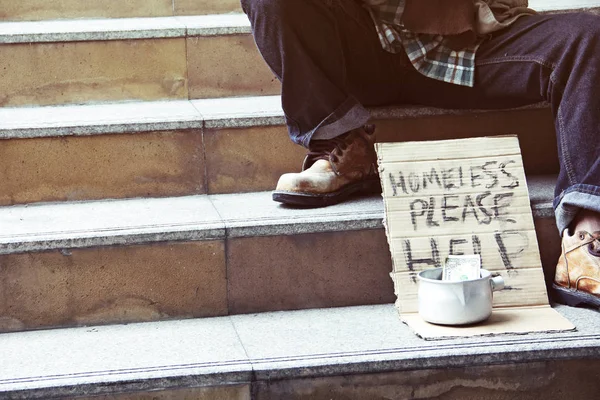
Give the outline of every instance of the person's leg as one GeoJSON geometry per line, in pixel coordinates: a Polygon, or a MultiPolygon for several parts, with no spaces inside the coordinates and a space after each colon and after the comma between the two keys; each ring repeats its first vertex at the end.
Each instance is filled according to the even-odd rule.
{"type": "MultiPolygon", "coordinates": [[[[555,208],[557,225],[563,236],[563,252],[555,277],[557,291],[567,290],[566,302],[582,302],[594,305],[600,304],[600,233],[589,233],[596,225],[600,211],[600,148],[597,144],[600,133],[600,97],[593,92],[600,86],[600,18],[584,14],[524,17],[509,28],[495,34],[480,47],[476,58],[475,87],[470,88],[452,85],[424,77],[406,65],[406,57],[389,55],[381,50],[374,30],[365,12],[353,2],[346,3],[333,0],[310,0],[299,2],[280,0],[243,0],[244,9],[250,17],[259,49],[273,70],[282,81],[282,97],[292,141],[309,147],[313,136],[325,130],[324,138],[339,135],[346,128],[363,124],[368,119],[363,106],[401,102],[451,108],[485,108],[496,109],[520,106],[545,100],[551,104],[554,113],[561,168],[556,188],[555,208]],[[584,257],[572,257],[573,251],[585,252],[584,257]],[[569,239],[577,236],[581,243],[571,244],[569,239]],[[314,29],[314,36],[306,31],[314,29]],[[580,231],[571,235],[573,229],[580,231]]],[[[342,155],[345,143],[329,152],[327,160],[317,159],[315,164],[326,165],[313,176],[322,176],[324,171],[331,181],[333,160],[342,155]]],[[[312,184],[314,180],[295,177],[286,184],[297,187],[312,184]]],[[[373,141],[366,135],[355,132],[350,136],[363,140],[367,146],[359,147],[359,156],[373,141]]],[[[345,159],[344,169],[353,164],[353,159],[345,159]]],[[[367,174],[364,170],[356,172],[360,176],[367,174]]]]}
{"type": "Polygon", "coordinates": [[[549,101],[554,115],[561,168],[555,192],[556,198],[557,225],[560,233],[569,226],[581,208],[600,213],[600,148],[597,144],[600,139],[600,97],[597,92],[600,87],[600,17],[588,14],[566,14],[549,16],[531,16],[521,18],[511,27],[494,35],[481,46],[476,57],[475,86],[471,88],[447,84],[423,77],[416,73],[408,81],[405,90],[409,102],[448,108],[486,108],[495,109],[515,107],[542,101],[549,101]]]}
{"type": "Polygon", "coordinates": [[[364,125],[370,117],[365,107],[392,103],[398,100],[402,71],[410,68],[406,56],[393,54],[383,50],[373,23],[367,10],[361,5],[361,1],[349,0],[241,0],[242,6],[250,20],[258,50],[282,84],[282,105],[285,113],[291,140],[308,148],[311,139],[329,139],[364,125]]]}
{"type": "MultiPolygon", "coordinates": [[[[554,289],[559,301],[574,305],[581,303],[600,307],[600,94],[600,17],[587,14],[565,14],[563,15],[522,17],[511,27],[494,35],[481,46],[476,57],[475,88],[468,88],[449,85],[415,75],[407,82],[406,93],[410,95],[409,101],[426,105],[455,108],[501,108],[514,107],[541,101],[549,101],[554,115],[560,162],[560,171],[556,187],[554,202],[557,226],[563,237],[563,253],[557,266],[554,289]]],[[[551,138],[538,138],[545,141],[551,138]]]]}
{"type": "Polygon", "coordinates": [[[272,199],[285,203],[313,206],[323,206],[340,202],[353,193],[379,190],[373,130],[365,125],[371,115],[364,107],[398,102],[403,73],[411,68],[405,54],[394,55],[383,50],[373,23],[368,12],[357,0],[242,0],[242,5],[250,20],[257,46],[265,60],[282,84],[282,103],[291,140],[308,148],[310,152],[300,173],[284,174],[278,183],[272,199]]]}

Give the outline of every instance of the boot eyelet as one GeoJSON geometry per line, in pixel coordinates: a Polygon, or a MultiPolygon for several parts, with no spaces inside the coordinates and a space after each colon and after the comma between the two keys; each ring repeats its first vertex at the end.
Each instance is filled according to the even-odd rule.
{"type": "Polygon", "coordinates": [[[594,257],[599,257],[600,259],[600,247],[595,247],[593,243],[591,243],[587,246],[589,254],[594,257]]]}
{"type": "Polygon", "coordinates": [[[579,240],[584,240],[585,238],[585,233],[583,232],[579,232],[578,234],[579,240]]]}

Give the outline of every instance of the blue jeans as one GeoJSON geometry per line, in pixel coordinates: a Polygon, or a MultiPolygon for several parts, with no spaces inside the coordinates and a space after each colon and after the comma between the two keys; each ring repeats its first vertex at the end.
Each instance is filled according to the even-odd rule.
{"type": "Polygon", "coordinates": [[[242,5],[251,22],[256,43],[264,59],[282,83],[282,102],[291,141],[307,147],[311,139],[325,139],[334,137],[365,124],[370,116],[365,107],[399,104],[411,104],[447,108],[505,109],[546,101],[550,104],[554,116],[560,167],[555,193],[554,205],[558,229],[561,233],[573,220],[580,208],[600,212],[600,17],[584,13],[521,17],[509,28],[488,36],[476,54],[475,86],[471,88],[446,83],[425,77],[412,68],[405,54],[392,54],[383,50],[370,17],[359,1],[343,0],[242,0],[242,5]]]}

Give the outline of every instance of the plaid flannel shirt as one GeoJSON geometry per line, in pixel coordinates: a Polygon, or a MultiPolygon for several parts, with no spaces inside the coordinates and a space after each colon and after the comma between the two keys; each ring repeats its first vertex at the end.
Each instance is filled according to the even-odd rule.
{"type": "Polygon", "coordinates": [[[428,77],[450,83],[472,87],[474,82],[475,53],[482,40],[460,51],[451,50],[443,36],[411,33],[402,27],[401,20],[405,4],[405,0],[386,0],[384,1],[372,1],[368,7],[377,30],[383,48],[387,51],[394,53],[405,51],[414,68],[422,74],[428,77]]]}

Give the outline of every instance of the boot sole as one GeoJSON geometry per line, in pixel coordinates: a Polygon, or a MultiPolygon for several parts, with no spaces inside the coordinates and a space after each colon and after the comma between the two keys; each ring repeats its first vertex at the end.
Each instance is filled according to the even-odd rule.
{"type": "Polygon", "coordinates": [[[323,207],[337,204],[344,201],[352,195],[357,193],[368,194],[381,193],[381,186],[378,176],[377,178],[362,181],[347,185],[334,192],[323,194],[301,193],[282,191],[273,191],[273,198],[274,201],[290,205],[308,207],[323,207]]]}
{"type": "Polygon", "coordinates": [[[565,288],[555,284],[552,285],[553,293],[553,299],[559,303],[574,307],[579,306],[586,306],[595,308],[600,309],[600,299],[590,294],[583,292],[565,288]]]}

